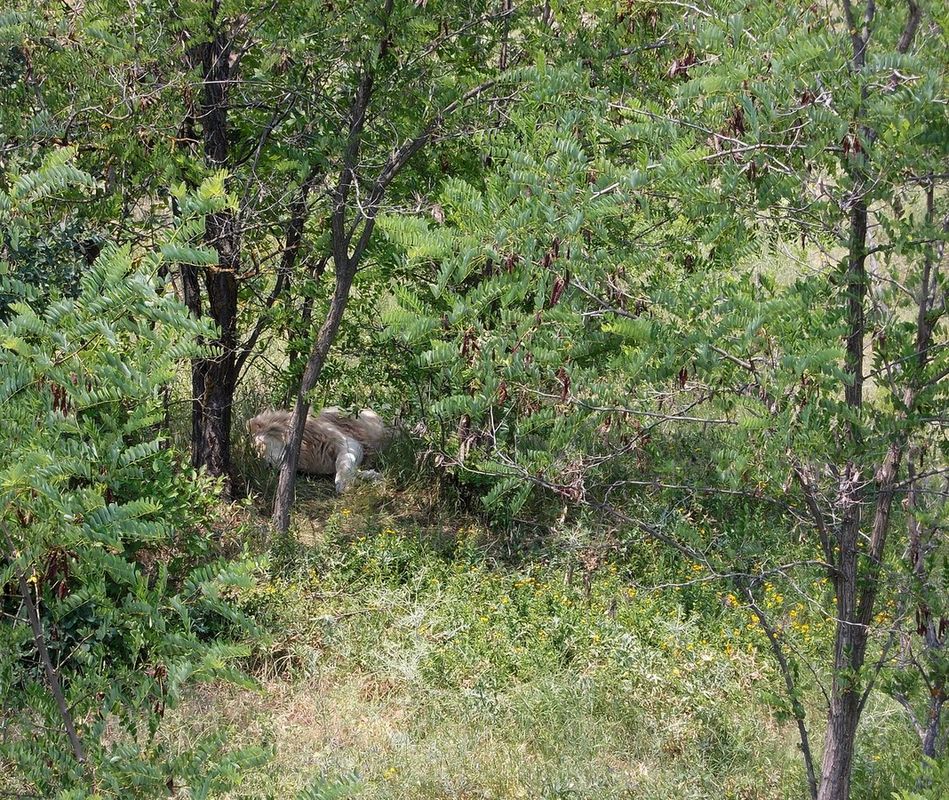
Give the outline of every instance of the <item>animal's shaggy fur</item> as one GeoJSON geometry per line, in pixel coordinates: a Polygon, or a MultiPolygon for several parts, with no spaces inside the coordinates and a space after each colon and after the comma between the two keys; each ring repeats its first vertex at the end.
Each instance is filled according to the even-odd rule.
{"type": "MultiPolygon", "coordinates": [[[[357,475],[367,478],[379,478],[378,472],[358,469],[366,454],[381,450],[389,438],[389,432],[380,417],[370,409],[363,409],[355,416],[349,416],[334,407],[324,409],[315,415],[308,415],[301,447],[298,469],[307,473],[321,475],[334,475],[337,492],[345,491],[357,475]]],[[[247,424],[253,446],[259,456],[272,466],[279,467],[289,438],[292,412],[284,410],[267,410],[250,419],[247,424]]]]}

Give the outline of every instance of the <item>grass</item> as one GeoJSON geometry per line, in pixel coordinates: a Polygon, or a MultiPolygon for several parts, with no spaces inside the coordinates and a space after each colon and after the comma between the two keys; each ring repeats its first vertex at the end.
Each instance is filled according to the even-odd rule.
{"type": "Polygon", "coordinates": [[[673,593],[636,591],[620,563],[600,558],[589,575],[590,558],[574,551],[575,568],[539,547],[517,555],[470,519],[439,519],[420,493],[394,493],[368,485],[340,500],[318,481],[302,491],[297,538],[275,544],[258,584],[235,599],[266,631],[248,665],[258,689],[211,684],[196,691],[167,719],[166,735],[182,744],[223,728],[235,747],[264,744],[275,754],[266,767],[248,776],[236,797],[291,797],[319,777],[346,782],[345,796],[364,798],[770,798],[800,798],[804,789],[793,727],[768,703],[775,683],[769,659],[747,641],[733,638],[734,611],[714,600],[714,614],[686,617],[673,593]]]}

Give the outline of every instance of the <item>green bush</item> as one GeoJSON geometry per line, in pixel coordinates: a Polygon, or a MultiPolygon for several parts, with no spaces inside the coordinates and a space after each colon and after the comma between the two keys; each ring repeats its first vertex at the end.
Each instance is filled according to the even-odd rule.
{"type": "MultiPolygon", "coordinates": [[[[167,446],[163,431],[162,391],[182,360],[197,352],[198,336],[206,331],[163,287],[157,276],[162,257],[152,253],[134,259],[130,248],[108,247],[82,277],[74,298],[7,276],[0,291],[12,300],[0,328],[0,720],[0,790],[43,797],[152,798],[187,784],[193,797],[208,797],[234,782],[241,766],[262,756],[252,751],[221,759],[215,737],[197,743],[191,752],[170,752],[154,738],[166,708],[177,700],[185,682],[218,677],[240,678],[229,662],[244,649],[211,637],[222,622],[239,623],[242,618],[222,600],[226,586],[247,583],[244,567],[213,559],[205,532],[215,493],[213,484],[183,465],[179,454],[167,446]]],[[[75,168],[58,155],[40,172],[18,178],[7,193],[0,192],[0,225],[27,230],[45,196],[75,181],[75,168]]],[[[223,198],[212,186],[199,191],[177,236],[191,238],[202,216],[223,198]]]]}

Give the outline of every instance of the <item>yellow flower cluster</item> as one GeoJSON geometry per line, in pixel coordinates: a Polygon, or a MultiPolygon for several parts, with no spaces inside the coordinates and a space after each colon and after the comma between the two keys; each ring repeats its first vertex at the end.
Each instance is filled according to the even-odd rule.
{"type": "Polygon", "coordinates": [[[768,608],[776,608],[782,606],[785,598],[777,591],[772,583],[768,582],[764,584],[765,594],[765,606],[768,608]]]}
{"type": "Polygon", "coordinates": [[[804,641],[810,643],[812,636],[811,624],[806,619],[805,613],[806,609],[803,603],[797,603],[788,613],[790,629],[804,637],[804,641]]]}

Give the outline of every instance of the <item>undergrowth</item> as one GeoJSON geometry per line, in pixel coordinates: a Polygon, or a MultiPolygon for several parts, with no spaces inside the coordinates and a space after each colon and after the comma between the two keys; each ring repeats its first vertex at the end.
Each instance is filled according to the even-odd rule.
{"type": "MultiPolygon", "coordinates": [[[[247,664],[260,688],[208,687],[194,695],[171,726],[175,738],[223,729],[237,747],[251,742],[269,747],[275,756],[234,797],[285,797],[321,779],[343,797],[415,799],[446,798],[801,798],[806,791],[793,722],[788,717],[761,634],[720,586],[698,579],[677,588],[649,589],[638,579],[627,552],[634,541],[552,541],[521,554],[469,518],[439,518],[419,493],[397,494],[369,485],[340,500],[319,482],[303,487],[297,536],[270,542],[269,559],[256,584],[233,598],[264,632],[247,664]]],[[[865,797],[889,797],[913,748],[898,714],[887,708],[870,708],[857,776],[865,797]]]]}

